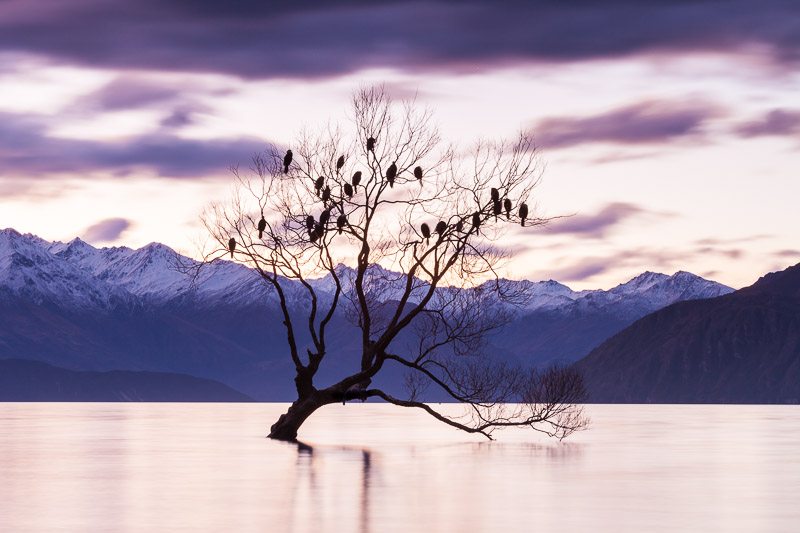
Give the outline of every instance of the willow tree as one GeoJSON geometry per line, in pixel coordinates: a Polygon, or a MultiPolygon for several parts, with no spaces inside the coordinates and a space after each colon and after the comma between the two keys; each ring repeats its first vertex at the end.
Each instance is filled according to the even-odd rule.
{"type": "Polygon", "coordinates": [[[490,436],[497,427],[524,426],[561,438],[586,425],[581,404],[586,395],[581,377],[568,367],[534,371],[499,360],[488,348],[487,336],[508,322],[513,305],[526,296],[500,278],[499,267],[511,257],[499,244],[512,225],[531,230],[546,222],[528,210],[529,196],[541,178],[542,164],[532,139],[524,134],[512,141],[482,142],[463,154],[442,141],[429,111],[409,102],[395,104],[382,88],[362,89],[354,94],[347,128],[328,126],[317,132],[302,132],[288,151],[272,149],[255,156],[249,173],[233,169],[238,189],[231,203],[211,205],[202,220],[219,247],[208,258],[230,256],[254,269],[277,295],[285,326],[287,356],[294,362],[297,398],[271,428],[270,438],[295,441],[299,426],[322,405],[376,397],[395,405],[422,409],[437,419],[462,430],[490,436]],[[328,357],[327,333],[335,314],[350,320],[360,335],[360,356],[350,375],[334,383],[317,384],[315,376],[328,357]],[[372,387],[373,378],[392,363],[406,369],[405,391],[401,394],[372,387]],[[422,401],[429,387],[466,406],[461,416],[449,415],[422,401]],[[302,317],[287,302],[288,285],[302,286],[307,298],[302,317]],[[327,275],[331,289],[322,294],[314,280],[327,275]],[[303,328],[312,340],[304,345],[297,339],[303,328]]]}

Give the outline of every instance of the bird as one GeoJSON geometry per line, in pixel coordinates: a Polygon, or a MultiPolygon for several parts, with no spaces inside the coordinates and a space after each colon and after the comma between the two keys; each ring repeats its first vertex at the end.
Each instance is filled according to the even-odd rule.
{"type": "Polygon", "coordinates": [[[376,141],[377,140],[373,137],[371,136],[367,139],[366,146],[367,151],[372,151],[374,154],[374,148],[376,141]]]}
{"type": "Polygon", "coordinates": [[[461,219],[457,222],[456,227],[456,231],[460,233],[463,231],[463,219],[461,219]]]}
{"type": "Polygon", "coordinates": [[[397,175],[397,169],[396,162],[393,162],[387,170],[386,173],[386,177],[389,182],[391,188],[393,185],[395,179],[397,175]]]}
{"type": "Polygon", "coordinates": [[[472,224],[473,228],[477,231],[481,224],[480,212],[475,212],[472,216],[472,224]]]}
{"type": "Polygon", "coordinates": [[[491,198],[493,202],[498,202],[499,200],[499,192],[497,188],[491,188],[490,195],[491,193],[491,198]]]}
{"type": "Polygon", "coordinates": [[[352,180],[352,185],[354,189],[358,186],[360,182],[362,177],[362,171],[358,171],[354,173],[351,182],[352,180]]]}
{"type": "Polygon", "coordinates": [[[314,225],[315,221],[313,216],[312,215],[308,215],[306,219],[306,226],[309,231],[311,231],[314,227],[314,225]]]}
{"type": "Polygon", "coordinates": [[[323,226],[325,226],[327,223],[330,217],[330,211],[327,209],[320,214],[319,220],[319,224],[323,226]]]}
{"type": "Polygon", "coordinates": [[[347,221],[346,217],[343,213],[337,219],[337,223],[338,233],[341,234],[343,230],[343,228],[347,221]]]}
{"type": "Polygon", "coordinates": [[[414,175],[417,180],[421,182],[423,176],[423,172],[421,166],[416,166],[414,169],[414,175]]]}
{"type": "Polygon", "coordinates": [[[423,236],[426,240],[426,245],[429,241],[429,239],[431,234],[429,226],[425,223],[424,222],[421,226],[421,232],[423,236]]]}
{"type": "Polygon", "coordinates": [[[512,207],[512,203],[510,199],[509,198],[505,198],[503,202],[505,210],[507,215],[507,219],[510,219],[510,215],[512,207]]]}
{"type": "Polygon", "coordinates": [[[343,189],[344,187],[344,191],[348,198],[351,198],[353,195],[353,187],[350,183],[345,183],[343,189]]]}
{"type": "Polygon", "coordinates": [[[231,256],[232,259],[233,257],[234,251],[236,247],[236,241],[234,238],[230,238],[228,244],[228,248],[230,252],[231,256]]]}
{"type": "Polygon", "coordinates": [[[314,243],[317,239],[317,233],[315,228],[313,228],[308,230],[310,242],[314,243]]]}
{"type": "Polygon", "coordinates": [[[441,237],[447,228],[447,224],[443,221],[439,221],[436,226],[435,230],[441,237]]]}
{"type": "Polygon", "coordinates": [[[293,156],[292,150],[290,148],[286,153],[283,160],[284,169],[284,173],[288,172],[289,165],[291,164],[293,156]]]}
{"type": "Polygon", "coordinates": [[[325,187],[322,193],[322,200],[323,202],[327,202],[330,198],[331,193],[330,188],[329,186],[325,186],[325,187]]]}
{"type": "Polygon", "coordinates": [[[263,233],[263,232],[266,228],[266,221],[262,213],[262,216],[258,223],[258,230],[259,234],[258,237],[262,239],[263,233]]]}
{"type": "Polygon", "coordinates": [[[519,215],[521,219],[521,226],[525,227],[525,219],[527,218],[528,214],[528,206],[524,203],[522,203],[519,210],[519,215]]]}
{"type": "Polygon", "coordinates": [[[493,201],[493,213],[495,217],[496,221],[499,214],[500,214],[502,210],[502,206],[500,200],[498,199],[493,201]]]}
{"type": "Polygon", "coordinates": [[[325,177],[321,176],[316,179],[315,184],[315,190],[318,196],[320,195],[320,190],[321,190],[324,183],[324,178],[325,177]]]}
{"type": "Polygon", "coordinates": [[[344,165],[345,161],[345,157],[343,155],[339,157],[336,164],[337,169],[337,173],[344,165]]]}

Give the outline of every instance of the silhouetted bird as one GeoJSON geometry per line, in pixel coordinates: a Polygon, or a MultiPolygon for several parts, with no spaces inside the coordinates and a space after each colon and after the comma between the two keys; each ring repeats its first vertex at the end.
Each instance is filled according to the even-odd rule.
{"type": "Polygon", "coordinates": [[[308,230],[310,242],[314,243],[317,239],[317,234],[315,229],[313,228],[308,230]]]}
{"type": "Polygon", "coordinates": [[[505,210],[507,215],[507,219],[510,219],[510,214],[512,207],[512,203],[510,199],[506,197],[503,202],[505,210]]]}
{"type": "Polygon", "coordinates": [[[338,158],[336,166],[337,166],[337,173],[344,165],[345,159],[343,155],[338,158]]]}
{"type": "Polygon", "coordinates": [[[499,196],[499,192],[497,188],[491,188],[490,195],[491,193],[491,198],[493,202],[498,202],[500,197],[499,196]]]}
{"type": "Polygon", "coordinates": [[[323,202],[327,202],[330,198],[331,193],[330,188],[329,186],[325,186],[325,187],[322,194],[322,200],[323,202]]]}
{"type": "Polygon", "coordinates": [[[341,214],[337,219],[337,221],[338,233],[341,234],[345,225],[347,221],[345,214],[341,214]]]}
{"type": "Polygon", "coordinates": [[[287,173],[288,171],[289,166],[292,162],[293,156],[291,149],[288,149],[286,153],[283,160],[284,168],[284,173],[287,173]]]}
{"type": "Polygon", "coordinates": [[[386,177],[389,182],[391,188],[393,185],[395,179],[397,175],[397,167],[395,162],[393,162],[387,170],[386,173],[386,177]]]}
{"type": "Polygon", "coordinates": [[[358,171],[354,173],[354,174],[351,181],[354,189],[358,186],[360,182],[362,177],[362,172],[358,171]]]}
{"type": "Polygon", "coordinates": [[[481,219],[480,214],[479,212],[475,212],[472,216],[472,223],[473,229],[478,230],[481,224],[481,219]]]}
{"type": "Polygon", "coordinates": [[[313,216],[312,215],[308,215],[306,219],[306,226],[309,231],[313,229],[315,221],[313,216]]]}
{"type": "Polygon", "coordinates": [[[258,234],[259,239],[263,237],[263,232],[266,228],[266,221],[263,215],[262,216],[258,223],[258,228],[259,236],[258,234]]]}
{"type": "Polygon", "coordinates": [[[320,215],[319,221],[320,225],[325,226],[329,220],[330,216],[330,211],[326,208],[320,215]]]}
{"type": "Polygon", "coordinates": [[[228,243],[228,248],[230,252],[231,258],[233,258],[234,251],[236,247],[236,241],[234,238],[230,238],[229,242],[228,243]]]}
{"type": "Polygon", "coordinates": [[[523,226],[524,228],[525,222],[526,217],[527,219],[528,213],[528,206],[524,203],[522,203],[519,210],[519,215],[521,219],[521,226],[523,226]]]}
{"type": "Polygon", "coordinates": [[[324,178],[325,177],[321,176],[316,179],[315,184],[315,190],[318,196],[320,195],[320,192],[324,184],[324,178]]]}
{"type": "Polygon", "coordinates": [[[463,220],[459,220],[456,225],[456,231],[460,233],[463,231],[463,220]]]}
{"type": "Polygon", "coordinates": [[[350,183],[345,183],[344,186],[344,191],[348,198],[351,198],[353,195],[353,187],[350,183]]]}
{"type": "Polygon", "coordinates": [[[426,245],[429,241],[429,239],[431,234],[429,226],[425,223],[424,222],[421,226],[421,232],[423,236],[426,240],[426,245]]]}
{"type": "Polygon", "coordinates": [[[367,151],[371,151],[374,152],[375,142],[376,144],[376,139],[372,136],[367,139],[366,146],[367,151]]]}
{"type": "Polygon", "coordinates": [[[447,228],[447,224],[443,221],[439,221],[436,226],[435,230],[441,237],[447,228]]]}
{"type": "Polygon", "coordinates": [[[499,200],[494,200],[493,205],[493,213],[495,217],[496,221],[498,216],[502,211],[502,206],[500,200],[498,199],[499,200]]]}
{"type": "Polygon", "coordinates": [[[417,166],[414,170],[414,175],[417,180],[421,182],[423,176],[423,172],[421,166],[417,166]]]}

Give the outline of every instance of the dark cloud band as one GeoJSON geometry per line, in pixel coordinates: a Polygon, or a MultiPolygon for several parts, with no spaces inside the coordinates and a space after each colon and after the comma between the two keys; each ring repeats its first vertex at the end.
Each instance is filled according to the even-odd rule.
{"type": "Polygon", "coordinates": [[[73,2],[28,1],[0,3],[0,50],[38,53],[66,62],[100,67],[224,73],[253,78],[330,76],[376,66],[406,69],[453,68],[486,68],[513,61],[565,61],[617,57],[643,53],[734,52],[750,46],[766,50],[776,62],[800,63],[800,3],[792,0],[666,1],[633,2],[629,0],[520,2],[516,1],[428,2],[364,1],[336,2],[265,2],[261,0],[242,0],[226,2],[175,0],[81,0],[73,2]]]}

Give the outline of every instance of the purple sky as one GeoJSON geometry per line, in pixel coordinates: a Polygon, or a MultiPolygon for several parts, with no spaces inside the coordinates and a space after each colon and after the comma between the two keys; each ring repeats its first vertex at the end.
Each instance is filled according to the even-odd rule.
{"type": "Polygon", "coordinates": [[[349,93],[363,83],[384,83],[398,99],[412,94],[435,110],[444,132],[465,146],[478,136],[512,136],[521,128],[534,133],[548,166],[538,200],[543,215],[575,215],[555,221],[534,238],[515,232],[508,239],[520,252],[510,274],[531,279],[554,278],[581,289],[615,285],[644,270],[689,270],[737,287],[751,283],[762,274],[800,261],[793,199],[800,196],[800,3],[794,0],[733,1],[367,2],[313,2],[113,0],[6,0],[0,10],[0,225],[63,241],[79,235],[98,245],[140,246],[156,240],[190,253],[200,228],[197,216],[204,205],[231,191],[230,165],[246,164],[252,154],[271,144],[286,146],[301,126],[343,116],[349,93]]]}

